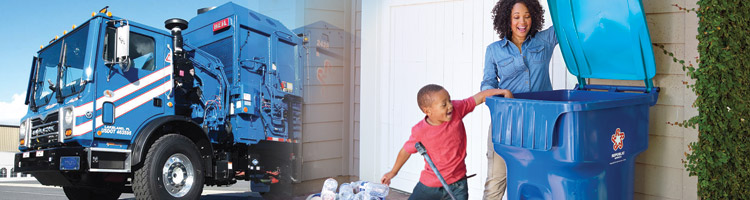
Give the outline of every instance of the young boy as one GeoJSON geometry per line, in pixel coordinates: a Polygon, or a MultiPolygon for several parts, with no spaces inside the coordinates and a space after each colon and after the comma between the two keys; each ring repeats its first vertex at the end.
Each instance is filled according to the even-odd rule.
{"type": "MultiPolygon", "coordinates": [[[[390,185],[390,180],[396,175],[405,162],[409,159],[410,155],[417,152],[415,146],[416,142],[421,142],[427,150],[429,155],[457,199],[468,199],[468,190],[466,178],[466,167],[465,163],[466,153],[466,134],[462,119],[467,114],[473,111],[476,106],[484,102],[487,96],[503,95],[507,98],[512,98],[511,92],[503,89],[491,89],[480,92],[473,96],[463,100],[451,101],[449,93],[440,85],[429,84],[420,89],[417,95],[417,101],[420,108],[427,116],[412,128],[412,133],[409,139],[404,145],[398,154],[397,159],[392,170],[384,175],[381,179],[381,183],[390,185]]],[[[443,189],[442,184],[426,162],[425,167],[421,173],[420,180],[413,190],[410,200],[419,199],[449,199],[448,193],[443,189]]]]}

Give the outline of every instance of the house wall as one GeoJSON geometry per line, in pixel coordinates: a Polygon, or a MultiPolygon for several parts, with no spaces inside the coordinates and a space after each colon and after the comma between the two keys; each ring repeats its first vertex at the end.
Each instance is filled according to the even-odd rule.
{"type": "MultiPolygon", "coordinates": [[[[424,84],[435,83],[445,86],[454,100],[466,98],[478,92],[484,66],[484,55],[486,46],[499,38],[492,29],[490,12],[495,2],[491,1],[443,1],[435,0],[401,1],[390,1],[363,1],[362,22],[362,86],[361,103],[361,126],[360,130],[361,146],[360,174],[363,180],[379,181],[380,177],[392,168],[398,152],[410,134],[411,127],[424,117],[416,103],[416,93],[424,84]]],[[[477,174],[477,177],[468,180],[469,196],[480,198],[487,170],[487,134],[490,119],[487,107],[481,104],[463,120],[467,130],[467,156],[466,161],[468,174],[477,174]]],[[[410,192],[418,180],[420,171],[425,166],[422,157],[416,154],[411,157],[391,183],[391,187],[410,192]]],[[[564,81],[555,88],[565,88],[564,81]]]]}
{"type": "MultiPolygon", "coordinates": [[[[635,173],[635,199],[697,199],[697,177],[689,177],[682,162],[689,151],[688,144],[697,141],[697,130],[690,128],[682,128],[673,124],[680,122],[698,114],[696,108],[691,107],[697,96],[685,85],[694,82],[684,72],[681,65],[673,62],[672,58],[666,55],[658,47],[654,47],[654,52],[657,69],[657,73],[653,80],[656,87],[662,87],[657,104],[650,109],[650,117],[649,146],[647,150],[637,157],[635,173]]],[[[674,4],[689,8],[697,8],[697,0],[644,0],[643,2],[652,42],[656,44],[663,44],[668,51],[674,52],[675,57],[682,59],[697,66],[695,61],[698,56],[696,34],[697,36],[698,19],[695,12],[687,13],[678,9],[674,4]]],[[[592,80],[593,83],[612,84],[643,85],[642,83],[614,81],[592,80]]]]}
{"type": "Polygon", "coordinates": [[[319,191],[325,178],[335,177],[339,182],[350,181],[356,178],[358,168],[357,137],[358,92],[357,73],[358,64],[356,56],[357,45],[355,40],[358,24],[357,11],[360,0],[281,0],[279,1],[257,1],[257,10],[272,17],[277,18],[288,27],[303,32],[308,39],[304,53],[304,97],[302,159],[302,183],[296,185],[296,192],[303,193],[319,191]]]}
{"type": "MultiPolygon", "coordinates": [[[[12,126],[0,125],[0,152],[19,152],[18,148],[19,142],[19,127],[17,126],[12,126]]],[[[12,166],[12,157],[10,161],[10,162],[12,166]]]]}
{"type": "Polygon", "coordinates": [[[361,75],[361,53],[362,15],[362,0],[355,0],[354,33],[355,55],[354,64],[355,68],[354,73],[354,95],[353,108],[354,112],[353,119],[353,138],[352,142],[353,150],[352,160],[351,164],[352,168],[350,172],[353,176],[358,176],[354,178],[359,180],[359,173],[360,169],[359,165],[360,159],[360,113],[361,75]]]}
{"type": "MultiPolygon", "coordinates": [[[[691,107],[696,98],[695,94],[685,86],[693,82],[682,69],[682,65],[676,63],[658,47],[654,47],[654,52],[657,69],[656,75],[653,79],[655,86],[661,88],[657,104],[650,109],[649,138],[649,148],[636,158],[635,179],[635,199],[697,199],[697,177],[690,177],[682,162],[686,159],[685,153],[690,152],[687,144],[698,141],[697,130],[690,128],[682,128],[674,124],[698,115],[697,108],[691,107]]],[[[676,57],[685,60],[687,64],[691,63],[698,67],[695,61],[698,56],[697,48],[698,42],[696,38],[697,33],[698,19],[694,12],[687,13],[678,9],[674,4],[689,8],[697,8],[697,0],[644,0],[643,3],[651,37],[652,43],[662,45],[676,57]]],[[[595,84],[635,85],[640,87],[644,84],[640,81],[589,80],[595,84]]]]}

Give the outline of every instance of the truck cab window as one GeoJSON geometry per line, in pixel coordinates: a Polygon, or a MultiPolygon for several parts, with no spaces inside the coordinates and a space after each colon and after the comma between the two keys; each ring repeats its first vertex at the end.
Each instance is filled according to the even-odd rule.
{"type": "MultiPolygon", "coordinates": [[[[154,56],[155,48],[155,43],[153,38],[141,34],[130,32],[130,38],[129,55],[131,59],[131,63],[132,67],[151,71],[155,70],[155,54],[154,56]]],[[[106,39],[104,43],[105,46],[104,51],[104,57],[105,59],[114,57],[114,50],[115,34],[116,32],[114,28],[107,28],[106,35],[106,39]]]]}
{"type": "Polygon", "coordinates": [[[62,70],[61,83],[62,81],[61,90],[62,96],[68,96],[80,92],[83,88],[81,83],[83,75],[83,68],[85,64],[86,47],[88,40],[88,31],[89,33],[88,25],[85,25],[68,35],[64,40],[64,63],[62,70]]]}
{"type": "Polygon", "coordinates": [[[58,65],[60,61],[62,46],[62,42],[56,42],[42,50],[39,54],[40,63],[37,67],[36,78],[37,82],[34,84],[38,86],[35,87],[34,96],[35,105],[40,106],[47,105],[53,97],[53,92],[55,92],[54,86],[57,81],[58,65]]]}

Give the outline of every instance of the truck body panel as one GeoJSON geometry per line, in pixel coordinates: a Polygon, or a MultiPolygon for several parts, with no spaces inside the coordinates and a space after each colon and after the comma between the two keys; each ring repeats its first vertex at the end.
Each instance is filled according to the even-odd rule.
{"type": "Polygon", "coordinates": [[[69,197],[82,191],[100,195],[135,191],[137,195],[169,195],[186,198],[195,193],[191,188],[166,176],[162,183],[174,191],[151,191],[138,186],[147,180],[133,174],[161,173],[162,168],[154,167],[154,161],[164,165],[163,173],[177,173],[172,170],[189,170],[188,179],[200,181],[199,185],[228,185],[240,180],[251,180],[254,191],[269,191],[269,186],[279,182],[287,184],[299,177],[301,161],[297,158],[302,131],[302,80],[300,56],[303,41],[278,21],[232,3],[228,3],[194,17],[189,23],[180,19],[171,19],[164,22],[169,32],[106,14],[106,8],[69,33],[42,48],[32,64],[27,99],[29,110],[22,120],[22,142],[15,160],[18,171],[33,174],[42,184],[63,186],[69,197]],[[152,147],[161,137],[179,138],[172,135],[180,135],[189,140],[185,145],[194,146],[200,157],[191,158],[191,148],[180,148],[165,161],[163,155],[152,155],[148,151],[172,152],[171,147],[152,147]],[[108,193],[96,193],[104,186],[108,193]],[[160,172],[143,171],[154,169],[160,172]]]}

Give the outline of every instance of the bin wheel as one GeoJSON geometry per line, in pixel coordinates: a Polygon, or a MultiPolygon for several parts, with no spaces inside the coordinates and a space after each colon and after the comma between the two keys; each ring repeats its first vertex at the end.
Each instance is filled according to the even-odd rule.
{"type": "Polygon", "coordinates": [[[85,188],[79,187],[63,187],[63,191],[68,199],[85,200],[114,200],[118,199],[122,192],[119,191],[104,189],[85,188]]]}
{"type": "Polygon", "coordinates": [[[135,171],[134,178],[133,189],[136,199],[198,199],[202,192],[204,181],[203,167],[198,148],[191,140],[184,136],[176,134],[168,134],[160,138],[152,145],[147,154],[143,166],[135,171]]]}

